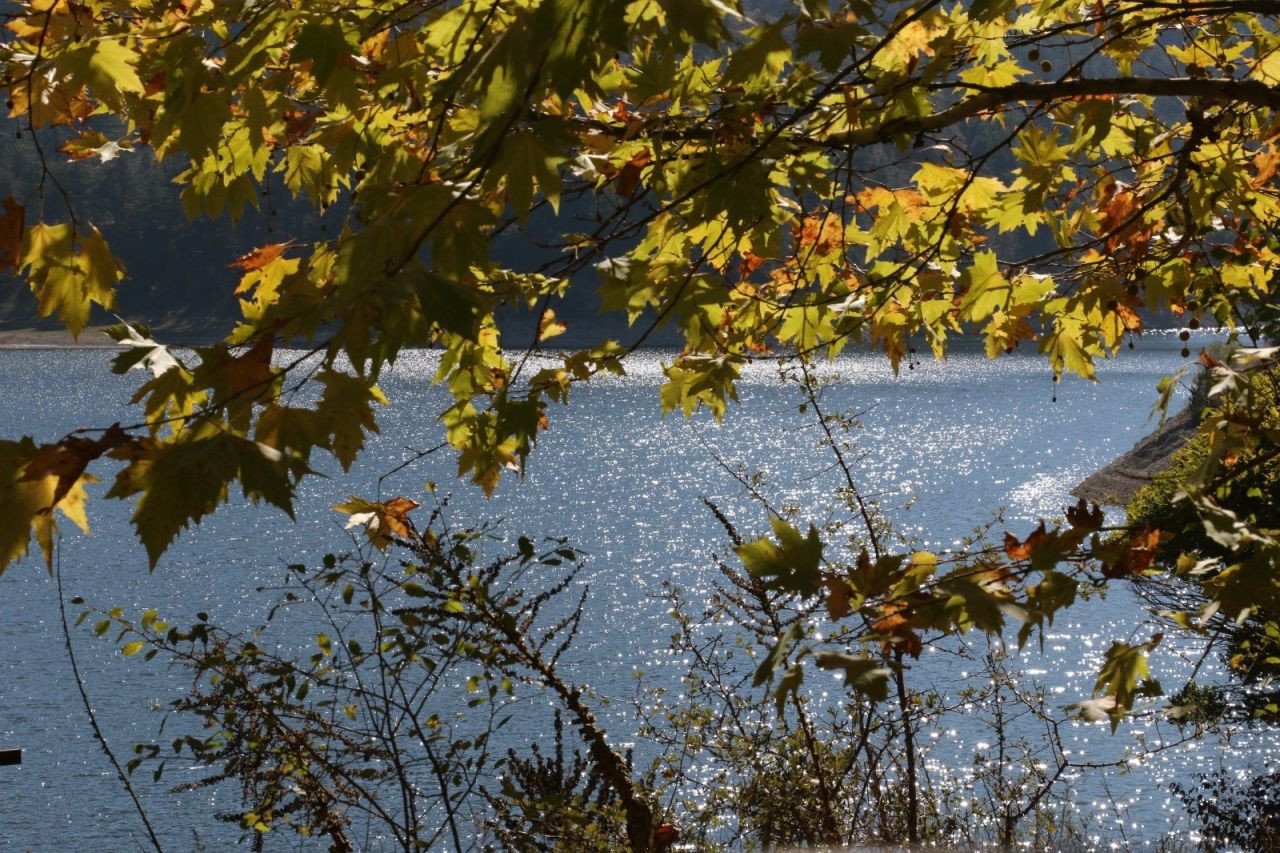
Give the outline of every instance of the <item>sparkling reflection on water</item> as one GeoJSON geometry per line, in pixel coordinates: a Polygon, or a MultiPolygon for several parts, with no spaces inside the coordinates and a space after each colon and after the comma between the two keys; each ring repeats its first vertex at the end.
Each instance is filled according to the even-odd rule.
{"type": "MultiPolygon", "coordinates": [[[[383,482],[383,495],[419,496],[428,479],[453,492],[453,514],[458,521],[502,518],[508,535],[563,535],[592,555],[582,578],[591,588],[588,618],[571,660],[574,675],[603,695],[631,696],[633,667],[660,674],[678,669],[665,653],[671,625],[657,596],[665,579],[704,595],[715,576],[711,553],[726,550],[724,532],[701,504],[711,498],[743,532],[764,530],[765,516],[724,467],[762,473],[769,498],[819,523],[828,519],[836,475],[818,446],[819,432],[769,362],[744,368],[738,404],[720,425],[706,417],[659,417],[657,391],[665,352],[641,352],[629,360],[629,374],[574,389],[572,406],[554,411],[522,483],[510,477],[488,502],[454,477],[454,460],[443,453],[427,458],[383,482]]],[[[899,533],[935,550],[947,550],[1003,507],[1004,527],[1025,533],[1039,518],[1060,515],[1073,485],[1129,447],[1152,427],[1147,417],[1157,379],[1184,364],[1174,334],[1153,334],[1103,368],[1098,384],[1068,379],[1055,388],[1041,358],[1021,354],[991,362],[965,344],[945,363],[925,362],[895,377],[882,356],[853,353],[827,369],[839,379],[824,392],[824,408],[860,413],[854,453],[861,487],[881,501],[899,533]]],[[[278,513],[234,505],[183,536],[152,575],[129,527],[127,506],[95,500],[93,538],[68,534],[62,557],[69,594],[135,611],[151,605],[181,621],[204,609],[231,623],[250,624],[263,615],[264,599],[254,588],[274,583],[286,562],[312,562],[346,542],[330,505],[352,494],[372,495],[377,478],[410,452],[441,440],[435,415],[445,396],[429,384],[438,363],[434,353],[404,354],[382,382],[394,404],[379,415],[383,431],[351,473],[308,480],[299,496],[297,524],[278,513]]],[[[53,851],[138,836],[136,824],[85,724],[58,632],[55,591],[37,561],[27,561],[0,577],[0,745],[26,749],[21,768],[0,768],[0,814],[8,844],[53,851]]],[[[0,351],[0,435],[52,440],[79,426],[105,425],[119,418],[137,379],[108,374],[101,351],[0,351]]],[[[1224,748],[1211,739],[1169,750],[1124,774],[1086,777],[1076,789],[1077,808],[1100,836],[1138,846],[1187,825],[1166,783],[1225,764],[1242,772],[1275,762],[1273,734],[1241,732],[1224,748]]],[[[1028,679],[1046,686],[1058,707],[1086,696],[1109,642],[1142,635],[1140,603],[1120,587],[1066,615],[1046,636],[1044,656],[1030,648],[1019,661],[1028,679]]],[[[124,660],[83,630],[75,637],[98,712],[118,749],[153,737],[158,716],[147,711],[181,692],[180,674],[124,660]]],[[[193,827],[205,841],[236,836],[209,815],[235,806],[226,790],[172,796],[140,779],[153,819],[175,849],[191,847],[193,827]]],[[[974,718],[958,713],[941,728],[931,767],[936,775],[966,774],[991,734],[974,718]]],[[[1142,723],[1112,736],[1105,725],[1067,724],[1073,757],[1095,761],[1122,758],[1136,736],[1176,738],[1176,730],[1142,723]]],[[[967,676],[945,650],[928,653],[912,668],[912,687],[955,694],[967,676]]],[[[1152,666],[1166,686],[1179,685],[1194,662],[1194,651],[1166,642],[1152,666]]],[[[620,704],[605,715],[620,736],[634,725],[620,704]]]]}

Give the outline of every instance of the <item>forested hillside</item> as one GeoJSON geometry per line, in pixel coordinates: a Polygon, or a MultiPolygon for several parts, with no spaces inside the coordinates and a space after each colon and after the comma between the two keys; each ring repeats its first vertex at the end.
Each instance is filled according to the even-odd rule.
{"type": "MultiPolygon", "coordinates": [[[[202,341],[210,324],[225,325],[240,314],[235,290],[241,272],[227,267],[227,261],[262,244],[286,241],[310,243],[338,235],[349,206],[344,199],[320,216],[306,204],[296,202],[278,179],[234,224],[225,217],[213,219],[186,208],[174,179],[183,170],[172,162],[158,163],[149,148],[122,148],[108,158],[91,155],[80,160],[60,148],[76,134],[61,128],[41,132],[39,149],[28,134],[0,137],[0,195],[20,199],[58,219],[67,211],[66,196],[74,200],[72,210],[90,216],[124,264],[128,274],[118,291],[119,315],[164,330],[182,340],[202,341]],[[51,174],[40,187],[42,153],[51,174]]],[[[570,328],[561,343],[573,346],[588,325],[595,336],[606,323],[609,335],[625,339],[629,333],[624,316],[601,318],[593,276],[576,279],[567,296],[553,303],[557,314],[570,328]]],[[[38,318],[37,303],[9,269],[0,273],[0,329],[61,327],[56,317],[38,318]]],[[[555,252],[539,248],[539,231],[554,232],[546,216],[502,237],[498,254],[510,264],[532,266],[554,258],[555,252]]],[[[508,344],[525,347],[532,339],[537,316],[509,307],[500,317],[508,344]]],[[[671,329],[655,333],[650,343],[676,343],[671,329]]],[[[94,323],[115,322],[95,305],[94,323]]],[[[574,217],[573,205],[568,205],[563,217],[574,217]]]]}
{"type": "MultiPolygon", "coordinates": [[[[46,210],[46,217],[59,218],[67,212],[67,198],[73,199],[73,212],[88,216],[126,266],[127,276],[118,291],[119,312],[124,318],[169,331],[183,340],[200,341],[211,321],[232,322],[239,314],[235,288],[241,274],[226,261],[264,244],[288,241],[310,243],[338,236],[349,208],[349,199],[341,198],[321,216],[308,205],[294,201],[278,175],[258,197],[257,208],[246,206],[237,222],[203,215],[197,202],[187,209],[175,179],[184,169],[173,161],[158,164],[150,147],[112,149],[114,153],[79,155],[66,143],[79,135],[67,127],[41,130],[38,148],[29,134],[0,137],[0,193],[46,210]],[[51,174],[41,187],[42,156],[51,174]]],[[[495,257],[513,268],[533,269],[557,259],[557,250],[545,248],[561,230],[589,231],[594,212],[588,204],[567,198],[559,216],[537,210],[522,227],[510,229],[495,240],[495,257]]],[[[556,342],[561,346],[577,346],[602,334],[625,341],[636,337],[622,313],[602,313],[594,270],[574,276],[567,294],[550,304],[568,330],[556,342]]],[[[61,327],[55,317],[38,318],[36,302],[8,270],[0,272],[0,329],[61,327]]],[[[987,170],[995,175],[1013,168],[1013,156],[998,146],[999,129],[985,124],[971,124],[959,130],[965,149],[996,150],[987,170]]],[[[510,305],[498,315],[506,345],[524,348],[533,340],[537,315],[510,305]]],[[[882,148],[859,152],[861,167],[905,182],[922,154],[895,164],[896,158],[882,148]]],[[[997,238],[1003,248],[1021,254],[1052,249],[1051,237],[1042,229],[1035,238],[1019,232],[997,238]]],[[[679,346],[675,328],[663,326],[644,339],[648,345],[679,346]]],[[[94,323],[115,321],[94,305],[94,323]]],[[[116,135],[103,128],[106,139],[116,135]]]]}
{"type": "MultiPolygon", "coordinates": [[[[74,200],[76,212],[91,219],[117,251],[129,274],[118,291],[120,312],[137,320],[159,324],[174,324],[212,316],[232,316],[235,272],[226,268],[226,259],[262,241],[275,218],[289,220],[285,230],[291,230],[304,219],[291,210],[273,217],[250,212],[235,226],[225,219],[191,228],[172,179],[180,170],[172,164],[159,165],[149,151],[122,151],[106,163],[95,157],[78,163],[56,149],[59,143],[51,134],[41,136],[42,147],[52,175],[40,188],[40,152],[27,134],[0,138],[0,190],[55,219],[65,215],[64,191],[74,200]]],[[[30,326],[58,328],[56,318],[36,319],[36,301],[8,270],[0,290],[0,329],[30,326]]],[[[99,314],[94,321],[110,319],[99,314]]]]}

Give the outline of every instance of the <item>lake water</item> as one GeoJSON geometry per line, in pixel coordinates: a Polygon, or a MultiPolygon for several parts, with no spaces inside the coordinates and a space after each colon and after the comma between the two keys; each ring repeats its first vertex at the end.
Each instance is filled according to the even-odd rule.
{"type": "MultiPolygon", "coordinates": [[[[703,496],[716,502],[743,532],[767,529],[767,519],[706,447],[731,466],[762,473],[775,505],[792,503],[820,522],[837,484],[811,416],[800,414],[796,390],[782,385],[772,364],[754,364],[743,372],[741,399],[723,422],[658,415],[662,352],[640,352],[629,361],[629,376],[579,387],[569,408],[554,411],[522,483],[510,477],[490,501],[454,477],[454,458],[437,453],[387,479],[382,494],[420,497],[428,479],[453,492],[453,517],[464,522],[503,517],[505,533],[563,535],[591,555],[582,577],[591,587],[588,616],[571,661],[572,673],[604,695],[630,696],[634,666],[661,668],[671,627],[657,593],[668,578],[698,594],[715,578],[711,553],[726,550],[724,532],[702,505],[703,496]]],[[[946,363],[927,361],[895,378],[882,355],[849,354],[829,368],[841,377],[824,396],[825,408],[862,411],[856,473],[865,492],[879,497],[899,532],[944,551],[1003,506],[1006,528],[1025,535],[1039,518],[1060,515],[1072,486],[1148,433],[1157,380],[1184,365],[1174,333],[1153,333],[1100,370],[1100,383],[1066,380],[1055,389],[1043,359],[1027,353],[991,361],[963,343],[946,363]]],[[[128,506],[95,499],[91,508],[94,536],[67,535],[61,556],[67,594],[135,612],[152,605],[179,623],[204,609],[223,622],[249,625],[262,616],[266,601],[254,588],[278,581],[285,563],[314,562],[347,542],[331,505],[351,494],[373,496],[376,480],[414,449],[438,443],[442,392],[429,386],[436,358],[424,351],[404,356],[382,383],[394,405],[381,412],[382,433],[350,474],[309,479],[299,495],[297,524],[278,512],[233,505],[182,536],[152,574],[128,524],[128,506]]],[[[140,828],[89,731],[61,642],[54,585],[37,559],[29,559],[0,576],[0,747],[23,747],[23,765],[0,769],[0,842],[16,850],[140,849],[140,828]]],[[[53,440],[80,426],[105,426],[119,419],[139,376],[115,377],[106,369],[107,353],[88,350],[0,350],[0,436],[53,440]]],[[[1223,747],[1207,740],[1166,752],[1131,772],[1083,782],[1076,792],[1078,807],[1104,837],[1140,846],[1187,825],[1165,783],[1220,765],[1223,747]]],[[[1118,589],[1062,617],[1048,634],[1044,657],[1029,649],[1019,664],[1065,703],[1088,696],[1101,656],[1113,639],[1127,639],[1143,619],[1138,601],[1125,589],[1118,589]]],[[[149,711],[182,691],[181,674],[119,658],[111,645],[80,629],[73,637],[97,712],[118,753],[153,737],[160,716],[149,711]]],[[[211,850],[230,843],[238,832],[211,820],[212,811],[236,807],[230,792],[215,790],[173,796],[140,774],[137,781],[160,834],[172,849],[191,849],[194,828],[211,850]]],[[[1096,760],[1118,757],[1133,743],[1133,727],[1068,724],[1076,755],[1096,760]]],[[[1275,762],[1273,735],[1243,732],[1232,740],[1232,767],[1262,767],[1275,762]]],[[[926,654],[909,674],[913,689],[956,690],[959,672],[926,654]]],[[[1163,645],[1152,667],[1167,686],[1180,684],[1193,650],[1163,645]]],[[[984,735],[961,720],[938,755],[971,756],[984,735]]],[[[606,721],[622,741],[633,722],[617,710],[606,721]]],[[[1147,737],[1176,734],[1147,727],[1147,737]]]]}

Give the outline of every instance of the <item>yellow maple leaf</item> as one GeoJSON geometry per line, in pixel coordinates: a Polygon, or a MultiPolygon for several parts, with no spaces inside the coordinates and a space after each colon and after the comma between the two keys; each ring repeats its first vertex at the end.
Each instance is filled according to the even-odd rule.
{"type": "Polygon", "coordinates": [[[877,59],[877,64],[890,69],[906,68],[921,54],[933,56],[934,52],[930,45],[933,40],[946,31],[941,28],[933,26],[922,20],[916,20],[905,25],[883,46],[877,59]]]}

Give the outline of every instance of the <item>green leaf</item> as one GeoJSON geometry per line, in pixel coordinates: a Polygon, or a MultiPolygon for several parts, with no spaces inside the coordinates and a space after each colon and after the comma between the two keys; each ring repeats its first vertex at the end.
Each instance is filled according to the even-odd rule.
{"type": "Polygon", "coordinates": [[[763,538],[739,546],[736,551],[744,566],[753,577],[763,580],[768,587],[797,593],[807,596],[816,594],[821,586],[821,565],[823,544],[816,528],[811,523],[806,537],[785,521],[775,517],[771,522],[778,543],[763,538]]]}
{"type": "Polygon", "coordinates": [[[323,86],[327,83],[339,61],[342,57],[351,55],[352,51],[342,26],[338,22],[310,23],[302,27],[296,35],[290,58],[296,62],[311,61],[311,73],[318,85],[323,86]]]}
{"type": "Polygon", "coordinates": [[[960,304],[960,316],[965,322],[975,323],[985,319],[998,310],[1004,309],[1008,304],[1011,292],[1010,283],[999,270],[997,258],[993,252],[986,251],[975,254],[973,265],[964,271],[959,282],[966,290],[960,304]]]}
{"type": "Polygon", "coordinates": [[[783,634],[758,666],[753,677],[753,686],[758,687],[770,682],[776,669],[785,661],[791,649],[805,635],[805,628],[800,622],[796,622],[783,634]]]}
{"type": "Polygon", "coordinates": [[[124,277],[124,270],[111,254],[100,232],[91,227],[87,233],[78,234],[71,224],[47,225],[40,223],[29,229],[20,266],[25,270],[31,290],[37,299],[39,316],[44,317],[57,313],[58,317],[76,337],[89,322],[91,305],[95,303],[109,309],[115,306],[114,286],[124,277]]]}
{"type": "Polygon", "coordinates": [[[565,134],[554,132],[551,127],[540,127],[536,130],[523,130],[512,133],[503,138],[498,155],[490,172],[490,179],[495,180],[501,175],[505,180],[507,200],[520,222],[526,221],[532,206],[533,193],[535,185],[555,213],[559,213],[560,194],[563,184],[559,169],[567,161],[561,152],[568,140],[565,134]]]}
{"type": "Polygon", "coordinates": [[[1107,652],[1094,689],[1095,696],[1114,699],[1109,714],[1112,731],[1115,731],[1124,715],[1131,710],[1137,691],[1139,680],[1147,677],[1149,673],[1147,654],[1153,644],[1132,645],[1115,641],[1107,652]]]}
{"type": "Polygon", "coordinates": [[[316,204],[325,203],[335,195],[335,190],[331,188],[328,168],[330,156],[323,146],[316,144],[291,146],[287,149],[284,161],[284,173],[286,186],[295,194],[305,194],[316,204]]]}
{"type": "Polygon", "coordinates": [[[788,38],[788,32],[792,25],[791,16],[783,15],[776,20],[750,30],[744,33],[749,40],[745,46],[733,53],[723,78],[727,83],[747,85],[748,89],[773,86],[778,74],[788,62],[793,60],[792,48],[788,38]]]}
{"type": "Polygon", "coordinates": [[[700,406],[705,406],[718,420],[724,417],[729,400],[737,400],[736,382],[738,375],[738,364],[724,357],[709,358],[688,356],[681,359],[674,365],[665,369],[666,381],[659,391],[664,414],[679,408],[689,417],[700,406]]]}
{"type": "Polygon", "coordinates": [[[240,439],[225,433],[217,432],[209,437],[185,434],[176,442],[158,444],[144,457],[122,472],[109,496],[122,496],[127,488],[141,488],[142,494],[137,501],[132,520],[153,568],[181,530],[211,513],[227,499],[228,485],[239,476],[240,439]]]}
{"type": "Polygon", "coordinates": [[[436,325],[442,331],[456,335],[473,342],[478,340],[484,315],[492,309],[491,301],[478,289],[465,283],[429,271],[418,271],[413,274],[415,292],[425,318],[436,325]]]}
{"type": "Polygon", "coordinates": [[[1041,341],[1041,351],[1047,354],[1055,376],[1060,376],[1065,371],[1071,371],[1084,378],[1096,379],[1096,373],[1091,355],[1085,348],[1079,322],[1069,322],[1059,317],[1055,324],[1054,332],[1041,341]]]}
{"type": "Polygon", "coordinates": [[[776,712],[780,718],[784,713],[785,704],[789,696],[796,694],[803,681],[803,667],[797,662],[788,667],[780,678],[774,692],[776,712]]]}
{"type": "Polygon", "coordinates": [[[363,447],[366,432],[377,434],[378,428],[372,409],[374,402],[385,405],[388,401],[382,391],[364,379],[337,371],[325,371],[316,378],[325,388],[316,410],[317,425],[331,436],[330,447],[344,470],[348,470],[363,447]]]}
{"type": "Polygon", "coordinates": [[[814,658],[819,667],[830,670],[839,670],[844,672],[846,686],[875,701],[884,701],[888,695],[888,678],[890,671],[877,659],[837,652],[820,652],[814,658]]]}
{"type": "Polygon", "coordinates": [[[121,93],[140,94],[145,90],[136,69],[139,54],[121,42],[108,39],[87,40],[80,46],[62,54],[56,64],[72,77],[73,83],[88,86],[91,96],[114,109],[123,109],[124,105],[121,93]]]}
{"type": "Polygon", "coordinates": [[[26,481],[22,479],[24,468],[35,452],[35,444],[29,437],[20,442],[0,441],[0,573],[10,564],[26,555],[30,539],[33,520],[52,505],[56,478],[47,478],[36,481],[26,481]]]}

